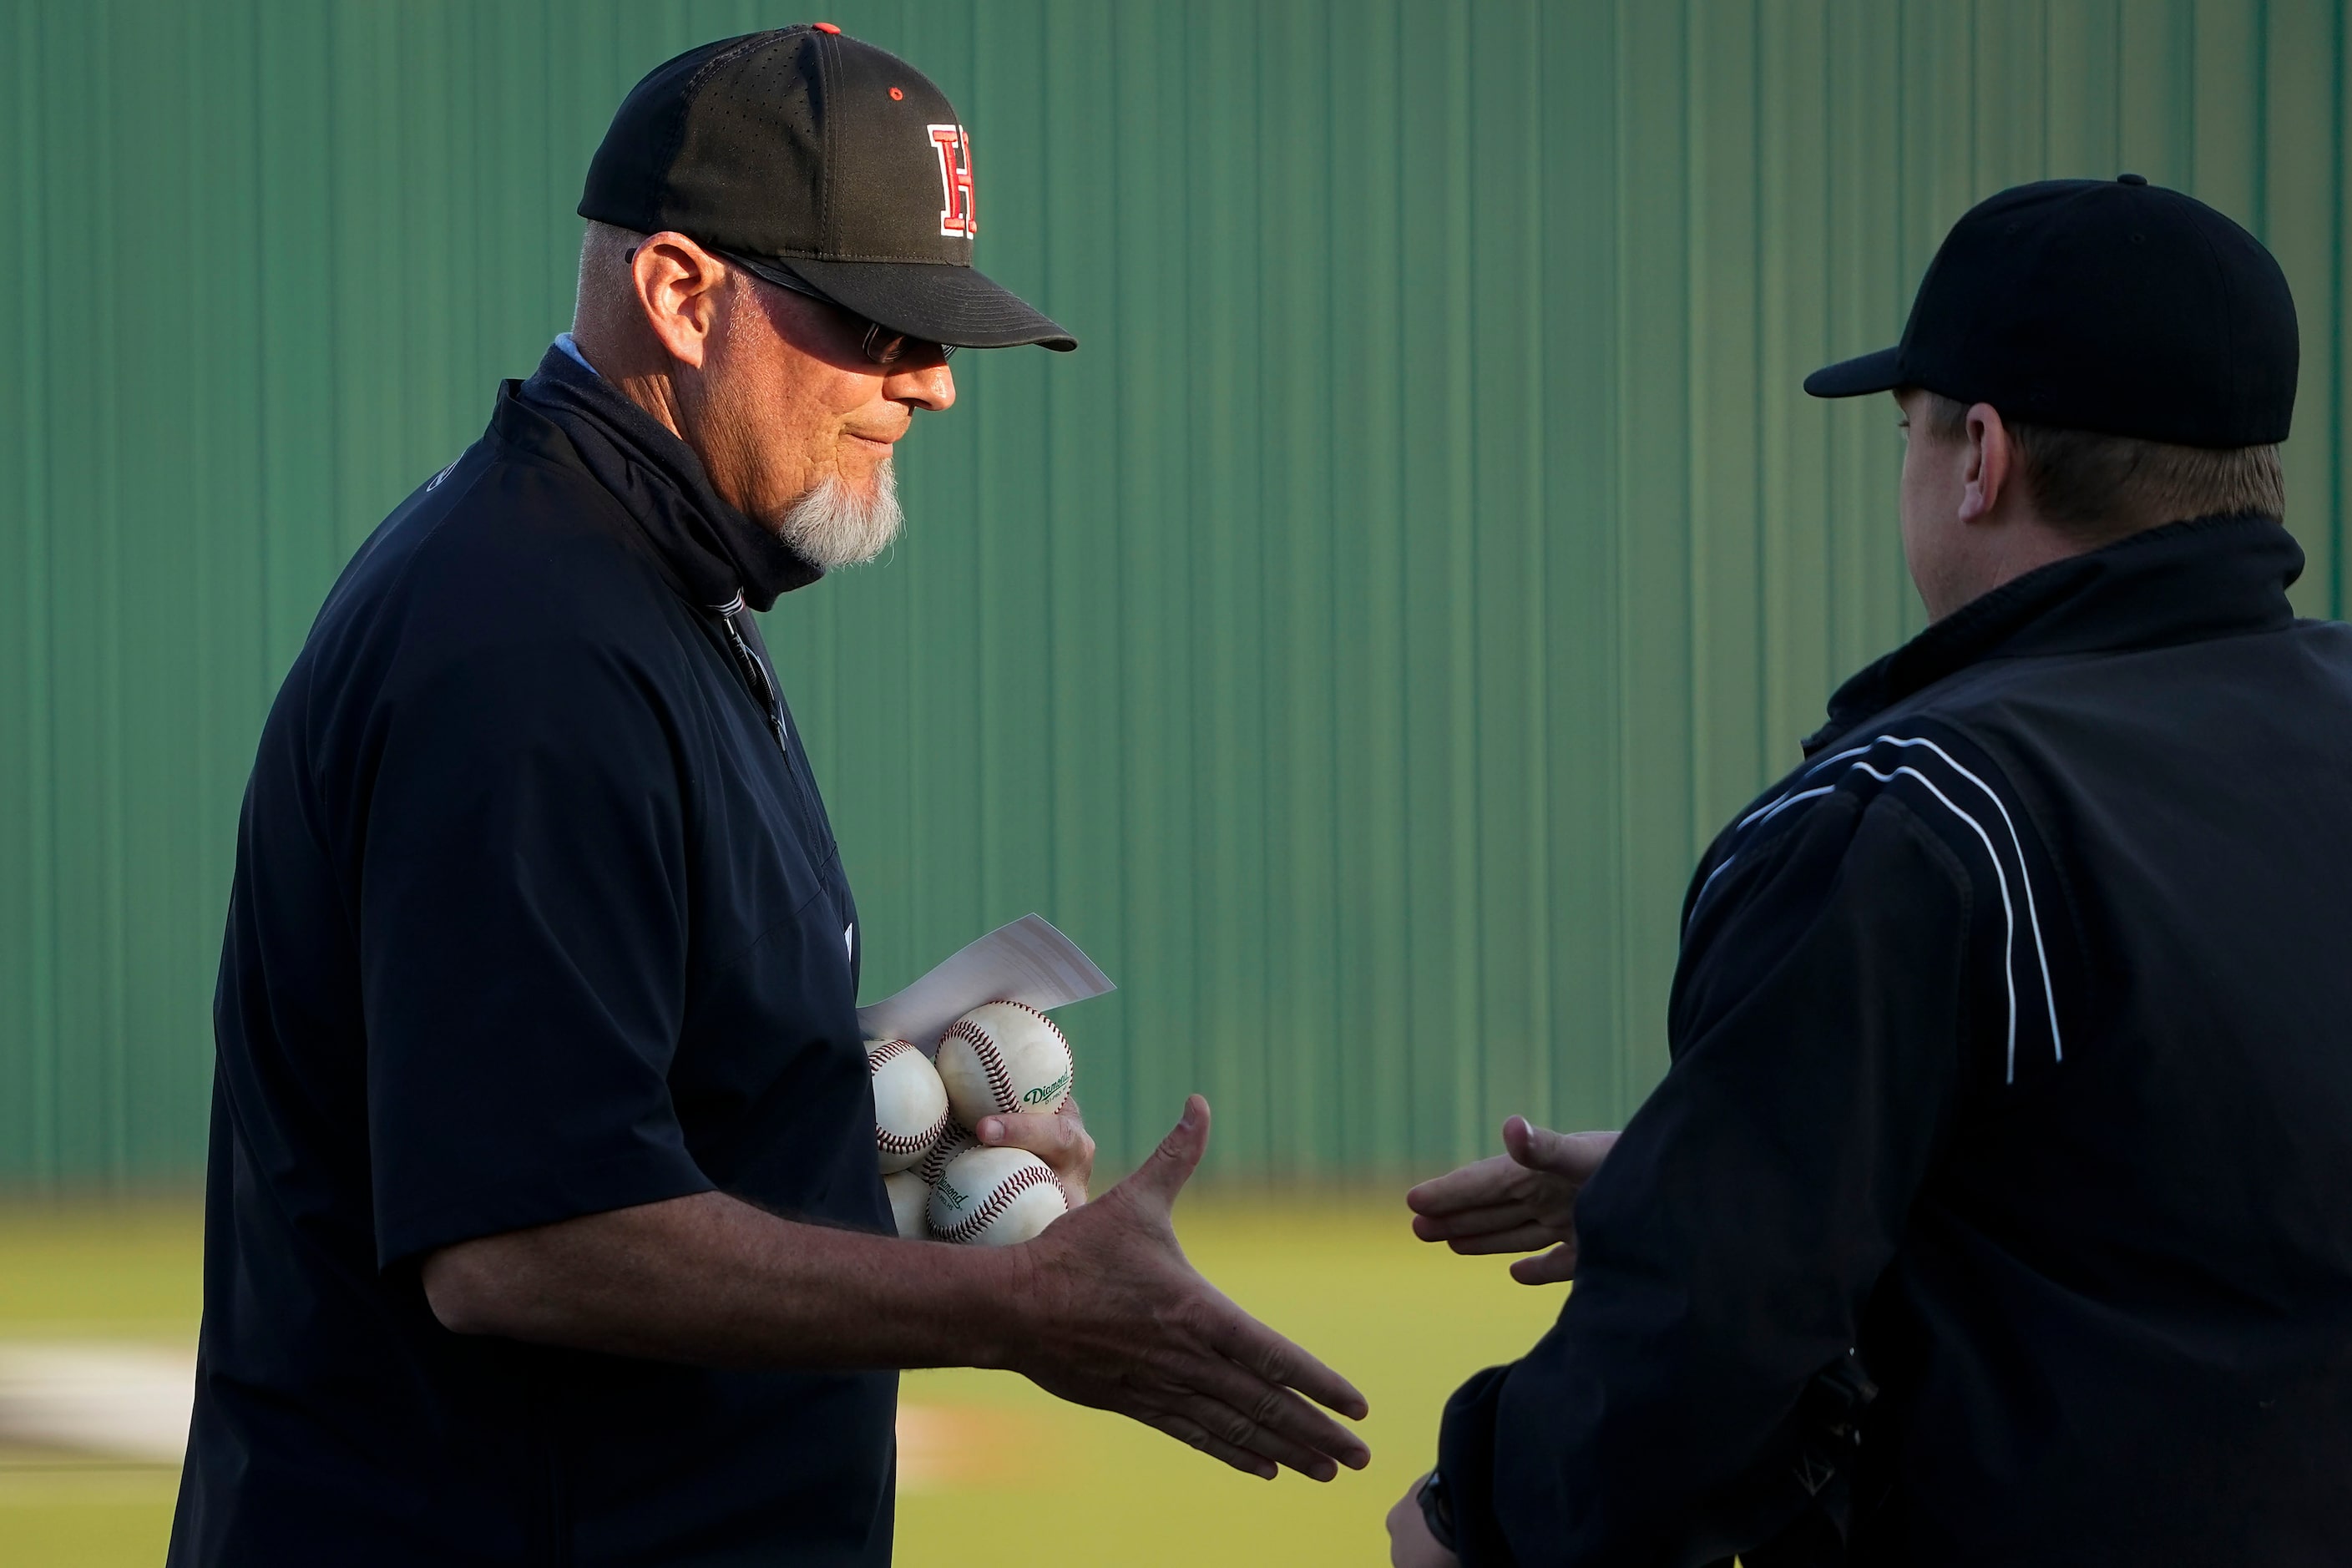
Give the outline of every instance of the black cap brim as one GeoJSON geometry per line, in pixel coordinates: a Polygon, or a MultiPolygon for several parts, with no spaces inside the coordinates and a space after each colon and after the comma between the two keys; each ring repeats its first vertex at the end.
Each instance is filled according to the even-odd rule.
{"type": "Polygon", "coordinates": [[[1805,393],[1821,398],[1837,398],[1893,391],[1907,384],[1899,366],[1901,351],[1896,346],[1832,364],[1811,374],[1802,384],[1805,393]]]}
{"type": "Polygon", "coordinates": [[[787,263],[745,261],[761,274],[782,265],[828,300],[891,331],[955,347],[998,348],[1034,344],[1063,353],[1076,349],[1076,337],[974,268],[940,263],[822,260],[794,258],[787,263]]]}

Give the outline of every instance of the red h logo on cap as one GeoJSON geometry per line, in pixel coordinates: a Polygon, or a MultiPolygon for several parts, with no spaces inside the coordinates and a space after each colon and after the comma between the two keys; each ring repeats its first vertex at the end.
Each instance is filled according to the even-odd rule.
{"type": "Polygon", "coordinates": [[[940,217],[940,232],[942,236],[970,237],[976,235],[976,211],[969,139],[961,124],[935,124],[926,127],[939,160],[943,189],[943,206],[940,217]]]}

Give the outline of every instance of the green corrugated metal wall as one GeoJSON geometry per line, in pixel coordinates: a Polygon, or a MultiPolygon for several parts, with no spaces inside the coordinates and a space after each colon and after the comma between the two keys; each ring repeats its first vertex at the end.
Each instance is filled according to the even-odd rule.
{"type": "MultiPolygon", "coordinates": [[[[989,924],[1038,908],[1082,940],[1125,988],[1069,1016],[1089,1112],[1116,1152],[1136,1152],[1195,1086],[1217,1101],[1223,1168],[1307,1173],[1444,1160],[1481,1147],[1509,1110],[1611,1123],[1654,1081],[1684,875],[1718,818],[1786,763],[1835,679],[1917,626],[1890,519],[1898,444],[1886,406],[1817,406],[1795,392],[1813,363],[1889,342],[1941,229],[1972,199],[2021,178],[2135,168],[2215,200],[2271,241],[2297,288],[2306,354],[2290,475],[2310,614],[2341,609],[2351,425],[2344,395],[2347,23],[2338,5],[1859,0],[1444,5],[903,0],[832,12],[935,75],[974,128],[986,267],[1080,332],[1083,353],[961,357],[961,406],[921,426],[902,463],[913,530],[891,561],[784,600],[767,623],[841,829],[872,937],[871,996],[989,924]]],[[[642,69],[694,41],[795,18],[752,4],[16,0],[0,10],[0,1182],[45,1184],[173,1176],[201,1160],[212,983],[237,801],[262,713],[333,572],[382,512],[479,430],[497,378],[524,373],[568,314],[579,174],[611,108],[642,69]]]]}

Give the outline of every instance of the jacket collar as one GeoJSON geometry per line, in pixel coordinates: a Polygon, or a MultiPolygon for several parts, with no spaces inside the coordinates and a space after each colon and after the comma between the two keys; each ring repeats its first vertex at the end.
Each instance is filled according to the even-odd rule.
{"type": "Polygon", "coordinates": [[[2046,564],[1980,596],[1853,676],[1831,699],[1828,722],[1804,742],[1808,756],[1878,712],[1960,670],[1987,659],[2123,650],[2158,647],[2284,627],[2294,618],[2285,590],[2303,572],[2305,554],[2278,521],[2252,513],[2201,518],[2147,531],[2094,552],[2046,564]]]}
{"type": "Polygon", "coordinates": [[[551,345],[530,380],[502,384],[501,416],[518,403],[560,427],[587,469],[633,519],[667,574],[683,595],[703,607],[723,609],[739,597],[754,610],[766,611],[780,595],[818,580],[823,570],[717,495],[695,451],[600,375],[551,345]]]}

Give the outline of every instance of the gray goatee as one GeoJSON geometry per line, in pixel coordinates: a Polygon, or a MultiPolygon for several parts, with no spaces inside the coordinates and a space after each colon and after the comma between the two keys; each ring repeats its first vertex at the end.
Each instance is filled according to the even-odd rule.
{"type": "Polygon", "coordinates": [[[903,513],[897,497],[893,462],[887,460],[878,465],[870,494],[859,496],[834,475],[788,509],[778,528],[780,537],[814,564],[827,570],[871,562],[895,540],[903,526],[903,513]]]}

